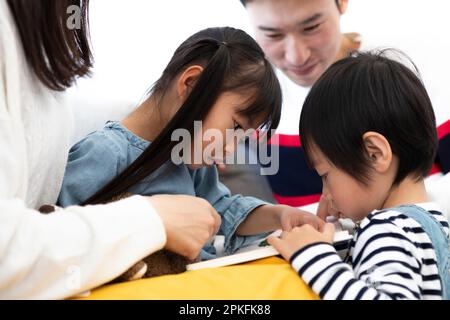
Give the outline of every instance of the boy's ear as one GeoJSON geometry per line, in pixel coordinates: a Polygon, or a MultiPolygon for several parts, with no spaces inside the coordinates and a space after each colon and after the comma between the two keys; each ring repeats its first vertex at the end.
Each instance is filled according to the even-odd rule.
{"type": "Polygon", "coordinates": [[[365,149],[373,169],[380,173],[384,173],[387,172],[391,165],[393,160],[392,150],[388,141],[384,136],[376,132],[366,132],[363,136],[363,138],[365,149]]]}
{"type": "Polygon", "coordinates": [[[198,65],[192,65],[183,71],[179,77],[178,76],[177,86],[176,86],[178,97],[182,99],[183,100],[185,100],[191,91],[193,87],[203,71],[203,67],[198,65]]]}

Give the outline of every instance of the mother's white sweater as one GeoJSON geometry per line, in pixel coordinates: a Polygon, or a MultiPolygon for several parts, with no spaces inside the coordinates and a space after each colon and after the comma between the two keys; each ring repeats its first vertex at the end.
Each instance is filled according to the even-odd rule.
{"type": "Polygon", "coordinates": [[[72,118],[70,109],[64,102],[63,96],[44,87],[27,65],[20,38],[6,1],[0,0],[0,299],[23,298],[37,298],[50,299],[65,298],[107,282],[120,274],[139,259],[163,247],[166,241],[166,235],[161,219],[147,200],[137,196],[111,204],[85,207],[70,207],[50,215],[43,215],[34,210],[44,204],[52,204],[56,201],[62,181],[67,159],[72,118]]]}

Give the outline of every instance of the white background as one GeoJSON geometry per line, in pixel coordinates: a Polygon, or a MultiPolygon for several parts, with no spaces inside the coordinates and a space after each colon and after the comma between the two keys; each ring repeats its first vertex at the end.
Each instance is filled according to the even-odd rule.
{"type": "MultiPolygon", "coordinates": [[[[74,106],[76,124],[74,142],[92,130],[101,128],[107,119],[119,119],[134,108],[146,91],[160,75],[178,45],[192,34],[204,28],[216,26],[231,26],[243,29],[252,34],[246,12],[238,0],[92,0],[90,17],[92,42],[95,60],[95,66],[92,78],[79,80],[77,87],[71,91],[71,100],[74,106]]],[[[342,31],[347,32],[358,32],[362,34],[364,42],[378,46],[392,46],[400,49],[408,54],[418,66],[433,102],[439,124],[450,119],[450,88],[448,79],[450,72],[450,0],[350,0],[348,11],[342,18],[342,31]]]]}

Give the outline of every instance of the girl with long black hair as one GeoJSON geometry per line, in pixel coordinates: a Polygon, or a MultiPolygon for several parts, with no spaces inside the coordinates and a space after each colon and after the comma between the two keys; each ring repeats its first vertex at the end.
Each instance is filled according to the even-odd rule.
{"type": "MultiPolygon", "coordinates": [[[[165,194],[182,194],[196,196],[207,200],[219,213],[222,221],[218,233],[225,236],[224,248],[226,253],[232,253],[240,247],[261,237],[267,232],[283,228],[288,229],[300,224],[309,223],[318,228],[323,222],[313,215],[294,208],[269,204],[259,199],[237,195],[231,196],[229,190],[220,183],[214,162],[222,162],[224,154],[233,153],[236,142],[219,143],[219,150],[202,157],[200,161],[195,161],[193,154],[199,152],[203,155],[209,145],[200,133],[201,142],[196,144],[198,137],[195,127],[195,121],[201,122],[203,131],[214,130],[224,138],[229,130],[265,128],[269,134],[271,128],[276,128],[280,118],[281,92],[277,78],[258,44],[244,31],[228,27],[205,29],[193,35],[180,45],[160,78],[153,87],[147,100],[138,107],[136,111],[120,122],[109,122],[104,129],[90,134],[72,148],[59,200],[62,206],[77,204],[99,204],[127,193],[146,195],[165,194]],[[189,133],[191,145],[184,150],[182,163],[174,163],[173,150],[180,143],[172,138],[178,129],[189,133]],[[186,153],[192,154],[185,158],[186,153]]],[[[216,248],[211,244],[204,247],[202,259],[216,257],[216,248]]]]}

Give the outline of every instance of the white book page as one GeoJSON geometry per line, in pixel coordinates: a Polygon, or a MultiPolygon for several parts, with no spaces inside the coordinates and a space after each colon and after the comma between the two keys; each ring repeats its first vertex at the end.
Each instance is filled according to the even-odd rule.
{"type": "MultiPolygon", "coordinates": [[[[279,255],[278,251],[270,245],[264,246],[259,245],[266,239],[262,239],[256,243],[242,248],[231,255],[223,256],[218,258],[187,265],[187,270],[190,271],[208,268],[220,267],[237,264],[273,256],[279,255]]],[[[345,241],[349,241],[352,237],[351,233],[347,230],[343,230],[343,224],[338,221],[334,222],[336,230],[334,237],[334,243],[345,241]]],[[[282,233],[279,229],[270,235],[278,236],[282,233]]]]}

